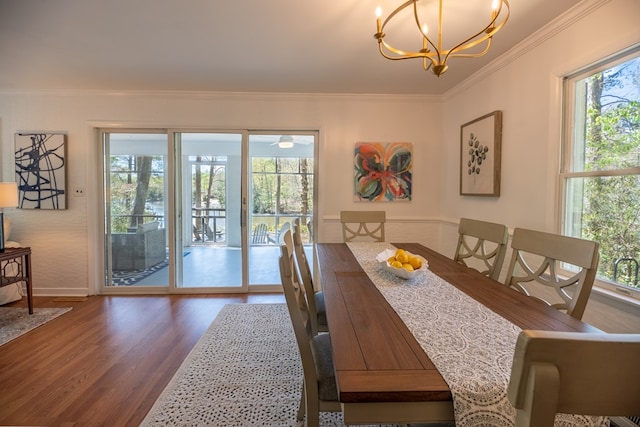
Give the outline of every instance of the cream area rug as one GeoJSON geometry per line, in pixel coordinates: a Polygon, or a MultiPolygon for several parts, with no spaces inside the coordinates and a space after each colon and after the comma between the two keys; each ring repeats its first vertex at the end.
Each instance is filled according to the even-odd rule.
{"type": "Polygon", "coordinates": [[[57,308],[34,308],[34,313],[30,315],[27,308],[17,307],[0,307],[0,346],[22,335],[71,310],[71,307],[57,308]]]}
{"type": "MultiPolygon", "coordinates": [[[[298,426],[296,415],[302,388],[302,369],[299,354],[286,304],[229,304],[224,306],[212,324],[192,350],[142,422],[141,426],[198,426],[235,427],[248,426],[289,427],[298,426]]],[[[344,426],[341,413],[320,413],[320,426],[344,426]]]]}
{"type": "MultiPolygon", "coordinates": [[[[142,426],[268,426],[277,427],[296,426],[296,416],[302,385],[302,370],[299,354],[286,304],[227,304],[222,310],[185,360],[143,421],[142,426]]],[[[343,426],[341,414],[321,414],[321,426],[343,426]]]]}

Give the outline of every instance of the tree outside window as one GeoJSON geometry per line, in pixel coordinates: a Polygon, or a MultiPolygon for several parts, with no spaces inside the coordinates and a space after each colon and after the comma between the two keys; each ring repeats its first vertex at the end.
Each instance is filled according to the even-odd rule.
{"type": "Polygon", "coordinates": [[[564,234],[596,241],[600,244],[599,279],[623,288],[630,295],[639,295],[634,292],[640,289],[640,71],[640,52],[636,51],[632,54],[607,62],[566,80],[566,118],[567,136],[562,178],[564,182],[564,234]]]}
{"type": "Polygon", "coordinates": [[[290,158],[278,157],[253,157],[252,162],[252,177],[253,199],[252,214],[256,217],[261,217],[265,219],[273,219],[274,223],[268,223],[271,232],[275,232],[285,222],[295,217],[303,219],[301,229],[303,233],[307,233],[307,221],[310,217],[313,207],[313,159],[294,157],[290,158]]]}
{"type": "Polygon", "coordinates": [[[158,213],[148,207],[150,203],[162,201],[164,190],[164,160],[162,156],[147,156],[115,155],[110,157],[110,197],[111,221],[111,231],[115,233],[124,233],[140,224],[154,220],[163,220],[162,213],[158,213]]]}

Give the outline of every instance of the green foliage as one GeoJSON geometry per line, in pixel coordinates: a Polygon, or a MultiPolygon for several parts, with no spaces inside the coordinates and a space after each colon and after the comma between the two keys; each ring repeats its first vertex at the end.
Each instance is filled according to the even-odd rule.
{"type": "Polygon", "coordinates": [[[252,170],[253,208],[252,212],[255,214],[259,213],[268,214],[275,214],[275,208],[274,192],[277,185],[276,162],[276,158],[252,158],[252,170]]]}
{"type": "MultiPolygon", "coordinates": [[[[640,206],[640,181],[638,176],[618,176],[614,177],[599,177],[585,181],[585,196],[588,202],[583,212],[584,231],[584,237],[600,242],[600,255],[599,274],[604,277],[612,279],[614,275],[614,263],[619,258],[640,258],[640,219],[638,206],[640,206]]],[[[618,281],[631,285],[633,278],[619,275],[618,281]]]]}
{"type": "Polygon", "coordinates": [[[306,166],[302,158],[253,158],[252,163],[253,214],[301,214],[306,215],[312,206],[313,196],[307,189],[313,187],[313,167],[309,165],[312,159],[306,159],[306,166]],[[303,167],[308,167],[309,171],[302,171],[303,167]]]}
{"type": "MultiPolygon", "coordinates": [[[[588,106],[586,122],[585,171],[609,171],[640,167],[640,103],[637,99],[621,96],[625,93],[625,82],[635,82],[637,92],[640,67],[624,67],[625,72],[615,72],[604,75],[595,75],[588,80],[588,89],[591,95],[598,94],[587,98],[592,100],[588,106]]],[[[617,259],[624,258],[640,259],[640,177],[637,173],[632,175],[589,177],[584,180],[584,195],[582,215],[583,237],[600,242],[600,252],[599,275],[612,281],[614,274],[614,265],[617,259]]],[[[618,271],[617,282],[633,286],[634,276],[618,271]]]]}
{"type": "MultiPolygon", "coordinates": [[[[220,205],[215,207],[224,208],[226,205],[226,165],[214,164],[205,164],[192,173],[192,188],[193,190],[192,199],[197,206],[214,207],[210,204],[215,200],[220,205]],[[196,183],[198,170],[200,175],[201,191],[197,195],[197,187],[196,183]],[[201,202],[198,205],[197,201],[201,202]]],[[[213,163],[213,159],[202,157],[201,161],[213,163]]]]}
{"type": "Polygon", "coordinates": [[[594,124],[600,131],[596,138],[589,130],[587,135],[586,160],[586,170],[606,170],[627,168],[640,166],[640,101],[628,101],[601,113],[596,109],[592,108],[588,109],[588,124],[587,129],[591,129],[594,124]]]}
{"type": "MultiPolygon", "coordinates": [[[[135,156],[111,156],[110,163],[110,176],[109,201],[111,221],[111,233],[125,233],[130,225],[130,219],[134,212],[134,205],[135,197],[138,185],[138,172],[136,169],[135,156]]],[[[164,179],[161,166],[158,168],[158,162],[162,163],[162,156],[155,156],[152,162],[154,170],[151,175],[146,200],[149,201],[157,201],[162,200],[164,189],[164,179]]],[[[145,208],[141,215],[150,216],[154,215],[154,212],[145,208]]]]}

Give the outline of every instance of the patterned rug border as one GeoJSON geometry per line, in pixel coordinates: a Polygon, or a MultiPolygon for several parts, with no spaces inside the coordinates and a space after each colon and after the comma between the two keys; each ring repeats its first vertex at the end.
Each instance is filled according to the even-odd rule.
{"type": "MultiPolygon", "coordinates": [[[[136,270],[114,270],[112,273],[112,286],[131,286],[153,274],[163,269],[168,267],[168,260],[166,257],[165,260],[146,269],[136,270]]],[[[191,253],[191,251],[184,251],[183,256],[185,257],[191,253]]]]}
{"type": "Polygon", "coordinates": [[[24,334],[33,330],[58,317],[71,310],[73,307],[49,308],[34,308],[34,313],[29,316],[27,307],[0,307],[0,346],[5,344],[19,337],[24,334]]]}
{"type": "Polygon", "coordinates": [[[116,271],[118,270],[112,272],[112,286],[131,286],[154,273],[168,266],[167,259],[147,269],[139,270],[128,270],[116,271]]]}

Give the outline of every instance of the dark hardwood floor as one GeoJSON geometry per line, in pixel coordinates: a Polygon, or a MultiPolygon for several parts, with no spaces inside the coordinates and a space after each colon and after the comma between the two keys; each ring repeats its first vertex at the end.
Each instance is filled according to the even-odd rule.
{"type": "MultiPolygon", "coordinates": [[[[93,296],[84,301],[64,301],[54,298],[35,298],[35,307],[55,307],[72,306],[73,310],[0,347],[0,425],[33,426],[138,426],[190,351],[226,303],[283,303],[283,294],[230,294],[224,295],[154,296],[93,296]]],[[[7,306],[26,306],[26,298],[19,302],[7,306]]]]}

